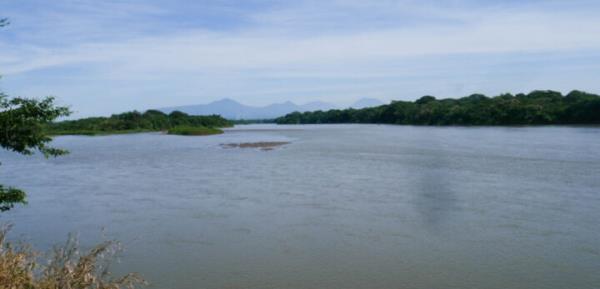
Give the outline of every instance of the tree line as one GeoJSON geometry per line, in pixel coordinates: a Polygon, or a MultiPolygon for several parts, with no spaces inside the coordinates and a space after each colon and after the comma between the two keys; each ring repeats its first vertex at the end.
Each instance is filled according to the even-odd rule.
{"type": "Polygon", "coordinates": [[[175,111],[167,114],[157,110],[148,110],[143,113],[136,111],[127,112],[119,114],[114,114],[109,117],[92,117],[75,120],[70,120],[52,123],[48,125],[48,133],[55,135],[64,134],[97,134],[141,131],[165,131],[177,127],[204,127],[208,128],[219,127],[229,127],[233,125],[231,122],[218,115],[210,115],[206,116],[190,115],[179,111],[175,111]]]}
{"type": "Polygon", "coordinates": [[[432,96],[424,96],[415,101],[392,101],[390,104],[360,109],[336,109],[327,111],[295,112],[286,115],[275,120],[277,124],[309,124],[332,123],[370,123],[420,125],[535,125],[558,124],[600,124],[600,96],[576,90],[564,95],[556,91],[541,91],[537,90],[526,94],[504,94],[493,97],[489,97],[482,94],[476,94],[456,99],[451,98],[443,99],[437,99],[432,96]]]}

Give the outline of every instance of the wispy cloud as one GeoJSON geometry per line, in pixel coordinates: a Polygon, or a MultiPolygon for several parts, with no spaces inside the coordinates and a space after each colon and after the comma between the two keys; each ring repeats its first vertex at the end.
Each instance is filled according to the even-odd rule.
{"type": "Polygon", "coordinates": [[[565,88],[571,84],[597,91],[600,87],[575,76],[600,67],[596,60],[576,67],[568,61],[585,58],[598,60],[594,53],[600,46],[600,20],[595,16],[600,6],[589,1],[541,2],[454,1],[444,5],[431,1],[306,1],[284,2],[251,2],[242,8],[229,1],[207,1],[190,8],[145,1],[110,1],[97,6],[95,1],[60,1],[33,14],[26,13],[28,0],[13,5],[6,10],[16,24],[0,36],[0,71],[18,82],[10,88],[18,92],[36,92],[51,86],[63,94],[64,101],[78,104],[84,114],[91,112],[95,102],[100,102],[108,97],[96,90],[112,83],[128,83],[128,87],[109,87],[110,93],[121,100],[106,109],[114,111],[142,106],[163,106],[206,101],[226,96],[242,99],[249,103],[263,103],[290,99],[301,102],[320,98],[331,101],[349,102],[355,97],[366,95],[387,99],[413,97],[434,91],[440,94],[471,93],[470,89],[493,93],[526,89],[521,78],[510,84],[511,75],[492,74],[488,80],[482,73],[514,66],[514,74],[523,75],[529,71],[544,77],[530,81],[545,88],[565,88]],[[556,82],[556,76],[540,72],[536,65],[555,69],[571,69],[571,78],[556,82]],[[68,89],[70,76],[88,89],[86,101],[80,101],[82,89],[68,89]],[[59,82],[49,83],[44,77],[54,73],[64,75],[59,82]],[[21,88],[28,79],[41,85],[39,89],[21,88]],[[532,66],[518,67],[525,60],[532,66]],[[171,97],[158,97],[167,91],[171,97]]]}

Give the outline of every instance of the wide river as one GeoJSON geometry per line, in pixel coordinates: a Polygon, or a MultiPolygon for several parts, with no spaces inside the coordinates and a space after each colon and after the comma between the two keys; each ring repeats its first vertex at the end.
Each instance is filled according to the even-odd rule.
{"type": "Polygon", "coordinates": [[[297,126],[255,125],[233,127],[221,135],[202,137],[169,136],[158,133],[89,137],[81,136],[57,137],[52,145],[68,149],[71,154],[60,158],[27,157],[4,151],[0,153],[0,183],[25,189],[29,195],[29,204],[0,215],[0,221],[14,223],[10,238],[30,240],[40,251],[65,241],[69,232],[77,232],[84,247],[104,239],[119,239],[126,248],[115,271],[138,271],[152,284],[150,288],[196,289],[286,288],[477,289],[559,288],[600,289],[600,127],[428,127],[369,125],[331,125],[297,126]],[[288,144],[267,152],[254,148],[224,148],[219,144],[287,140],[288,144]]]}

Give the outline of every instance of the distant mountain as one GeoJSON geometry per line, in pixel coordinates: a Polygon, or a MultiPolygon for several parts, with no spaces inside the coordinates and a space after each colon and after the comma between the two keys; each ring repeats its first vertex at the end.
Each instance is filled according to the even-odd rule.
{"type": "Polygon", "coordinates": [[[316,102],[310,102],[303,105],[302,106],[303,111],[315,111],[320,110],[325,111],[333,109],[337,109],[338,107],[330,103],[318,101],[314,101],[316,102]]]}
{"type": "Polygon", "coordinates": [[[350,105],[350,108],[359,109],[369,107],[379,106],[385,104],[383,102],[377,99],[373,98],[362,98],[350,105]]]}
{"type": "Polygon", "coordinates": [[[221,100],[216,101],[206,104],[162,108],[158,110],[168,113],[177,110],[193,115],[204,115],[217,114],[229,119],[269,119],[279,117],[295,111],[305,112],[305,111],[328,110],[337,107],[332,104],[324,102],[312,102],[302,105],[298,105],[290,101],[272,104],[267,106],[259,107],[245,105],[231,99],[226,98],[221,100]]]}

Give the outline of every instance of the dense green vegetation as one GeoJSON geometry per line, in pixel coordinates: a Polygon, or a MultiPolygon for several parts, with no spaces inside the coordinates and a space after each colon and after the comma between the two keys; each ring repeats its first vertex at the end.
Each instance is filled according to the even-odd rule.
{"type": "Polygon", "coordinates": [[[376,123],[422,125],[532,125],[555,124],[600,124],[600,96],[579,91],[572,91],[564,97],[560,92],[552,91],[534,91],[528,94],[505,94],[493,97],[477,94],[457,99],[437,99],[431,96],[425,96],[413,102],[409,101],[394,101],[386,105],[361,109],[351,109],[307,112],[303,113],[295,112],[276,119],[277,124],[307,124],[330,123],[376,123]]]}
{"type": "Polygon", "coordinates": [[[157,110],[149,110],[143,113],[135,111],[118,114],[113,115],[109,117],[93,117],[75,120],[71,120],[53,123],[48,126],[48,132],[53,135],[72,134],[94,135],[156,131],[168,131],[178,127],[197,128],[201,129],[232,126],[231,122],[217,115],[203,116],[193,116],[177,111],[167,114],[157,110]]]}
{"type": "Polygon", "coordinates": [[[220,134],[224,132],[220,129],[201,126],[199,126],[193,127],[189,126],[178,126],[168,130],[168,134],[182,135],[189,136],[194,136],[209,135],[220,134]]]}
{"type": "MultiPolygon", "coordinates": [[[[47,157],[63,155],[67,153],[67,151],[47,146],[51,139],[46,133],[44,128],[54,120],[59,117],[69,115],[69,110],[65,107],[58,107],[54,105],[54,100],[51,96],[41,100],[21,98],[10,98],[6,95],[0,92],[0,147],[7,150],[26,155],[31,155],[37,150],[47,157]]],[[[0,212],[6,211],[14,207],[17,203],[26,204],[26,196],[25,192],[19,189],[11,187],[6,187],[0,184],[0,212]]]]}

